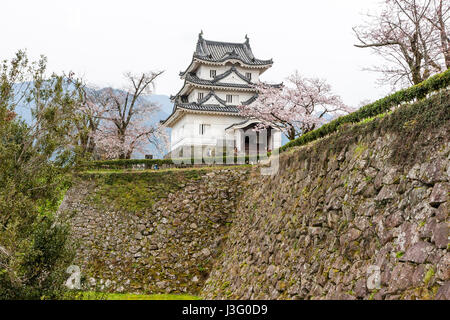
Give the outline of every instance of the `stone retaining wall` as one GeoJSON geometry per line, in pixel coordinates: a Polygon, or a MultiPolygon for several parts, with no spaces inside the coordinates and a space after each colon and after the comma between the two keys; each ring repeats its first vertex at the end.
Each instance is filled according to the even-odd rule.
{"type": "Polygon", "coordinates": [[[346,125],[337,133],[303,147],[292,149],[280,155],[280,169],[275,176],[261,176],[258,167],[243,167],[163,171],[84,175],[67,194],[62,210],[72,214],[74,235],[80,242],[77,260],[86,278],[102,290],[159,293],[185,292],[215,299],[450,299],[450,259],[448,240],[450,137],[450,100],[448,95],[437,95],[426,101],[402,107],[392,113],[351,126],[346,125]]]}
{"type": "Polygon", "coordinates": [[[240,201],[233,217],[233,222],[223,254],[216,263],[201,293],[205,298],[222,299],[450,299],[450,259],[448,239],[449,222],[448,218],[450,133],[449,119],[450,101],[439,97],[433,101],[411,107],[405,106],[392,114],[365,124],[356,125],[324,139],[281,155],[279,173],[273,177],[261,176],[256,170],[242,188],[253,191],[240,201]]]}
{"type": "Polygon", "coordinates": [[[60,209],[72,215],[73,234],[79,245],[75,264],[79,265],[90,290],[105,290],[118,292],[157,293],[198,293],[209,273],[213,261],[220,252],[221,243],[229,228],[231,215],[236,207],[240,181],[245,180],[247,168],[224,169],[169,172],[131,173],[104,175],[84,175],[68,192],[60,209]]]}

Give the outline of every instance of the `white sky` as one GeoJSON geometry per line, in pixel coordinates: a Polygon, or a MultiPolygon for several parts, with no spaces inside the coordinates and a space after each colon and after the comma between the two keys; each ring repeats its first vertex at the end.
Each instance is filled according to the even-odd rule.
{"type": "Polygon", "coordinates": [[[362,70],[381,61],[366,49],[358,49],[353,46],[356,41],[351,28],[364,20],[361,14],[378,7],[380,0],[299,0],[295,1],[203,0],[176,1],[100,0],[55,1],[47,0],[1,0],[0,11],[0,59],[10,59],[18,49],[26,49],[31,57],[35,59],[42,53],[48,57],[50,71],[73,71],[91,83],[103,86],[109,85],[118,87],[123,85],[122,73],[126,71],[136,72],[157,69],[166,70],[157,82],[156,93],[169,95],[177,93],[183,84],[178,76],[190,63],[199,32],[203,30],[205,39],[234,42],[244,42],[244,35],[248,34],[255,57],[262,59],[274,58],[274,65],[261,78],[266,81],[281,82],[296,69],[305,76],[315,76],[327,79],[336,93],[340,94],[346,103],[355,106],[363,99],[376,100],[390,91],[389,85],[381,87],[375,84],[378,75],[362,70]]]}

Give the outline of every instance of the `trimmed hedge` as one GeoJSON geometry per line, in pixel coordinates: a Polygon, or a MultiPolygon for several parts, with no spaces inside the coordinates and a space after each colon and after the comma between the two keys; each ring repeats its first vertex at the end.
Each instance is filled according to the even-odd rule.
{"type": "Polygon", "coordinates": [[[92,161],[84,163],[78,168],[83,170],[96,169],[129,169],[136,165],[145,165],[146,168],[152,168],[155,164],[159,167],[165,165],[172,166],[170,165],[177,166],[177,165],[184,166],[189,166],[195,164],[201,160],[201,164],[217,163],[220,159],[224,165],[229,164],[226,162],[232,160],[232,164],[241,164],[248,163],[251,157],[247,156],[230,156],[226,157],[224,156],[222,157],[211,157],[200,159],[162,159],[120,159],[108,160],[92,161]]]}
{"type": "Polygon", "coordinates": [[[148,167],[151,167],[156,164],[156,165],[161,166],[165,164],[173,164],[172,159],[115,159],[113,160],[108,160],[92,161],[84,163],[80,166],[83,169],[114,169],[131,168],[135,165],[139,165],[144,164],[148,167]]]}
{"type": "Polygon", "coordinates": [[[301,146],[335,132],[338,130],[341,125],[349,123],[356,123],[368,118],[376,116],[390,110],[391,107],[404,103],[425,98],[430,93],[448,87],[450,84],[450,68],[446,71],[436,75],[419,84],[413,86],[409,88],[398,91],[388,96],[365,106],[354,112],[336,119],[318,128],[303,135],[296,139],[289,142],[280,148],[280,153],[296,146],[301,146]]]}

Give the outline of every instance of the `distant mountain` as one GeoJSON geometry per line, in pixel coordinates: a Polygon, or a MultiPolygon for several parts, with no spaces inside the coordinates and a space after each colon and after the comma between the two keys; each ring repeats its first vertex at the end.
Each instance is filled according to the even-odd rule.
{"type": "Polygon", "coordinates": [[[149,95],[151,96],[147,96],[147,97],[151,102],[156,103],[161,107],[161,112],[167,115],[167,116],[171,114],[172,112],[173,107],[173,103],[170,100],[169,96],[163,95],[149,95]]]}
{"type": "MultiPolygon", "coordinates": [[[[159,123],[159,121],[164,120],[172,113],[173,104],[170,100],[169,96],[163,95],[152,95],[148,96],[143,97],[153,103],[157,104],[160,108],[160,110],[152,114],[151,113],[151,118],[148,123],[151,124],[159,123]]],[[[149,144],[146,148],[148,148],[148,153],[153,155],[153,158],[162,158],[165,154],[161,154],[153,145],[149,144]]],[[[134,152],[132,158],[143,158],[146,156],[138,152],[134,152]]],[[[170,138],[171,129],[167,127],[166,132],[170,138]]]]}
{"type": "MultiPolygon", "coordinates": [[[[15,111],[19,117],[27,123],[30,124],[32,121],[31,110],[31,106],[27,105],[24,100],[23,97],[21,101],[16,101],[17,105],[15,111]]],[[[22,82],[24,83],[19,83],[15,85],[14,86],[14,93],[17,100],[19,100],[23,95],[33,84],[32,82],[22,82]]]]}

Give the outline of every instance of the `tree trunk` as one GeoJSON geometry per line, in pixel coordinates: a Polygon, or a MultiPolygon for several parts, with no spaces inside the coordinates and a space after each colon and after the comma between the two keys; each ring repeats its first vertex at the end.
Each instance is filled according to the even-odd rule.
{"type": "Polygon", "coordinates": [[[288,133],[287,136],[290,141],[294,140],[296,137],[296,132],[294,128],[295,127],[291,127],[288,129],[288,133]]]}
{"type": "Polygon", "coordinates": [[[118,130],[118,136],[121,144],[121,148],[119,156],[119,159],[128,159],[127,156],[127,152],[125,149],[125,130],[118,130]]]}
{"type": "Polygon", "coordinates": [[[450,50],[448,38],[446,31],[446,26],[443,19],[442,6],[442,0],[441,0],[439,6],[438,13],[437,11],[439,27],[441,42],[441,48],[445,59],[446,69],[450,68],[450,50]]]}

